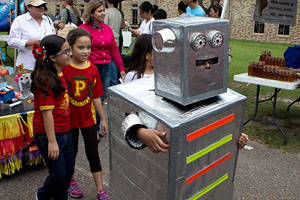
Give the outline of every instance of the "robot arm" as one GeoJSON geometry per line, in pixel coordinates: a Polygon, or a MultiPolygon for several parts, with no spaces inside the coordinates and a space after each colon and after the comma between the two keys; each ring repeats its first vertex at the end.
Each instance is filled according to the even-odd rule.
{"type": "Polygon", "coordinates": [[[140,140],[138,138],[136,134],[138,129],[141,128],[147,128],[142,121],[138,115],[132,113],[127,116],[122,123],[122,125],[121,130],[124,135],[124,138],[130,147],[134,149],[142,149],[146,147],[146,145],[140,140]]]}

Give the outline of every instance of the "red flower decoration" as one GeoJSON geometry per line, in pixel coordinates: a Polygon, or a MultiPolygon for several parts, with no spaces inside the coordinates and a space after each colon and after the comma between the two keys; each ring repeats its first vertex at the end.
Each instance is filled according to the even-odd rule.
{"type": "Polygon", "coordinates": [[[32,47],[32,53],[35,59],[43,60],[44,59],[46,55],[45,51],[43,47],[36,44],[35,43],[32,47]]]}

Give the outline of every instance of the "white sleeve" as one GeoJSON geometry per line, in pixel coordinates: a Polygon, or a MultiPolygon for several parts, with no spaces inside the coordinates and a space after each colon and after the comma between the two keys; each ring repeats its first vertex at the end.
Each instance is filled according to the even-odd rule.
{"type": "Polygon", "coordinates": [[[134,149],[142,149],[146,147],[146,145],[140,140],[138,138],[136,134],[138,129],[141,128],[147,128],[143,123],[139,117],[135,114],[129,114],[122,122],[121,130],[122,134],[123,132],[124,138],[130,147],[134,149]]]}
{"type": "Polygon", "coordinates": [[[21,19],[17,17],[13,22],[11,28],[8,38],[7,44],[12,47],[14,48],[21,49],[19,50],[25,49],[25,45],[27,41],[28,40],[21,39],[22,37],[22,25],[20,20],[21,19]]]}
{"type": "Polygon", "coordinates": [[[131,81],[137,79],[137,73],[134,71],[130,71],[132,72],[128,72],[125,76],[123,82],[124,83],[130,82],[131,81]]]}

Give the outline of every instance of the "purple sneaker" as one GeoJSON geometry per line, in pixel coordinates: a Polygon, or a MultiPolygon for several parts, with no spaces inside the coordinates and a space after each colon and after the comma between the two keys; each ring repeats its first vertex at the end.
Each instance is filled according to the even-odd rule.
{"type": "Polygon", "coordinates": [[[97,200],[111,200],[108,195],[106,191],[107,190],[100,190],[97,196],[97,200]]]}
{"type": "Polygon", "coordinates": [[[79,187],[76,181],[77,180],[73,180],[70,184],[68,190],[69,195],[74,198],[78,198],[83,197],[83,192],[79,187]]]}

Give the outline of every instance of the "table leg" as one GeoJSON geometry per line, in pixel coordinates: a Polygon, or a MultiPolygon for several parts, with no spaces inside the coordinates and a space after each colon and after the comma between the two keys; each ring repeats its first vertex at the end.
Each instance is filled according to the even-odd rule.
{"type": "Polygon", "coordinates": [[[288,112],[290,108],[290,107],[297,102],[300,101],[300,97],[298,98],[290,104],[289,105],[287,109],[288,112]]]}
{"type": "Polygon", "coordinates": [[[245,125],[249,122],[252,121],[256,121],[262,123],[264,123],[270,125],[276,126],[279,130],[283,136],[284,138],[284,144],[287,144],[287,136],[278,123],[276,119],[276,112],[277,96],[278,92],[279,94],[280,89],[276,88],[274,93],[270,98],[262,100],[259,100],[260,89],[260,85],[257,85],[257,90],[256,101],[255,110],[253,116],[248,119],[243,125],[245,125]],[[272,111],[273,123],[272,121],[264,120],[256,118],[256,117],[258,110],[258,104],[266,101],[271,101],[273,105],[272,111]]]}
{"type": "Polygon", "coordinates": [[[277,95],[280,90],[280,89],[275,88],[274,99],[273,103],[272,101],[273,105],[273,120],[277,127],[280,131],[284,138],[284,144],[287,144],[287,136],[280,126],[279,125],[276,119],[276,107],[277,99],[277,95]]]}
{"type": "Polygon", "coordinates": [[[249,121],[250,123],[250,121],[255,119],[258,111],[259,98],[260,90],[260,85],[257,85],[257,90],[256,99],[255,110],[253,116],[251,117],[245,122],[244,123],[243,125],[245,126],[249,121]]]}

